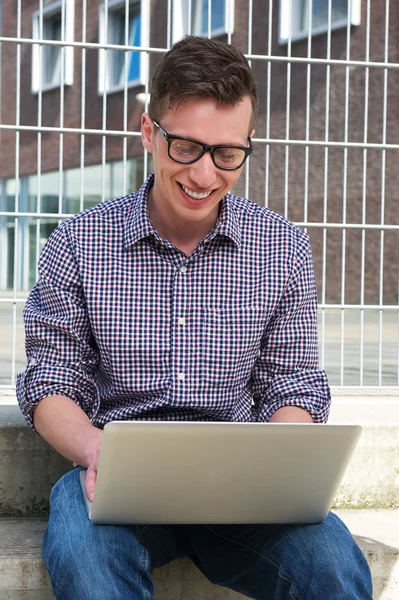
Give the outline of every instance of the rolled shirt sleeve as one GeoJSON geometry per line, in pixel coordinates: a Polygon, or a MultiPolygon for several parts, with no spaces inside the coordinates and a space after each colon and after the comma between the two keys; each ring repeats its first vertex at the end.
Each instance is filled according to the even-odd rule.
{"type": "Polygon", "coordinates": [[[53,233],[42,252],[39,263],[39,279],[29,296],[24,309],[25,341],[27,360],[26,370],[17,375],[17,398],[21,409],[29,425],[33,428],[33,412],[41,399],[48,396],[63,395],[70,398],[83,409],[91,420],[99,410],[100,397],[95,378],[99,362],[99,354],[92,333],[79,273],[66,228],[62,224],[53,233]]]}
{"type": "Polygon", "coordinates": [[[296,229],[297,241],[290,274],[284,292],[264,334],[261,352],[252,373],[252,390],[256,403],[259,421],[267,421],[280,408],[288,406],[297,406],[309,412],[315,422],[326,422],[329,415],[331,396],[325,371],[319,368],[317,330],[317,294],[311,250],[308,235],[301,230],[296,229]]]}

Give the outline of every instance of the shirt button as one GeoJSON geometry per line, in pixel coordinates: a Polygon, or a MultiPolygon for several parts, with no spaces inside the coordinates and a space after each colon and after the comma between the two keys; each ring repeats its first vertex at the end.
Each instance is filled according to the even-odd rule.
{"type": "Polygon", "coordinates": [[[181,273],[185,273],[187,272],[187,268],[184,264],[183,266],[181,266],[180,271],[181,273]]]}
{"type": "Polygon", "coordinates": [[[183,381],[184,379],[184,375],[183,373],[179,373],[178,375],[178,379],[179,381],[183,381]]]}
{"type": "Polygon", "coordinates": [[[180,317],[178,320],[178,324],[181,325],[185,325],[185,319],[184,317],[180,317]]]}
{"type": "Polygon", "coordinates": [[[36,358],[31,358],[28,363],[29,368],[30,367],[32,367],[36,366],[37,362],[36,358]]]}

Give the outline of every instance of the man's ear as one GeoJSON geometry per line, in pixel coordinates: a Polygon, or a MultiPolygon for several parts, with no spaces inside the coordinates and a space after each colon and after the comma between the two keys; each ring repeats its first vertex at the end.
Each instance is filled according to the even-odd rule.
{"type": "Polygon", "coordinates": [[[155,132],[154,129],[154,125],[152,120],[148,113],[143,113],[141,120],[141,131],[142,143],[144,147],[148,152],[152,153],[153,149],[154,142],[153,140],[155,132]]]}
{"type": "Polygon", "coordinates": [[[250,138],[254,138],[253,137],[255,133],[255,129],[252,129],[252,130],[249,136],[250,138]]]}

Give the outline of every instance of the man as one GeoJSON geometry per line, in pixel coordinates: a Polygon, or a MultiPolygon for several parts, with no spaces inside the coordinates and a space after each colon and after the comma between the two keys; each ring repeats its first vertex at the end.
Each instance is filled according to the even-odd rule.
{"type": "Polygon", "coordinates": [[[137,193],[101,204],[64,222],[51,236],[41,256],[38,281],[27,302],[25,312],[28,366],[18,380],[19,404],[29,423],[62,454],[79,465],[62,478],[52,490],[50,519],[42,547],[56,599],[108,600],[153,598],[151,569],[186,555],[213,581],[256,599],[372,599],[368,565],[343,523],[332,513],[322,524],[309,526],[165,526],[127,527],[95,526],[88,520],[79,486],[79,468],[88,468],[87,493],[93,498],[103,425],[114,419],[200,420],[323,422],[328,416],[330,397],[326,376],[317,365],[316,292],[308,235],[278,215],[247,200],[230,195],[250,152],[257,98],[253,75],[244,56],[230,45],[188,36],[164,56],[153,77],[149,113],[142,116],[142,144],[153,156],[154,172],[137,193]]]}

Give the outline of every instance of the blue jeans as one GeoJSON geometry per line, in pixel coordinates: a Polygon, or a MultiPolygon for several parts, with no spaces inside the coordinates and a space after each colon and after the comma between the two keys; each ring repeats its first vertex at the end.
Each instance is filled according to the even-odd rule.
{"type": "Polygon", "coordinates": [[[372,582],[367,562],[344,524],[332,512],[321,524],[304,526],[256,525],[168,526],[100,526],[92,524],[88,519],[79,482],[79,468],[75,468],[59,480],[52,490],[50,501],[51,508],[48,528],[43,539],[43,556],[57,600],[154,600],[151,570],[180,557],[188,556],[210,581],[237,591],[251,598],[262,600],[372,600],[372,582]]]}

